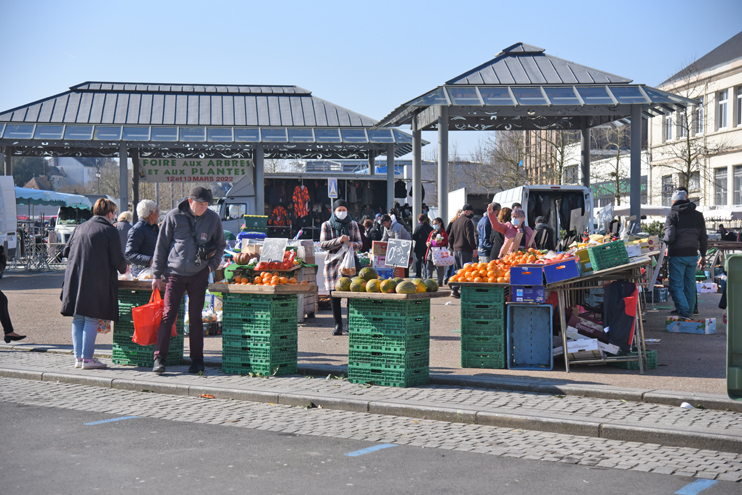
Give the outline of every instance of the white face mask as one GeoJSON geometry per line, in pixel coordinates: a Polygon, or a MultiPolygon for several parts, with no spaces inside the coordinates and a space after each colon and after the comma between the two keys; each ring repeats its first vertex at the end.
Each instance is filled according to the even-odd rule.
{"type": "Polygon", "coordinates": [[[513,218],[512,224],[517,227],[518,226],[520,225],[521,221],[519,218],[515,218],[514,220],[513,218]]]}
{"type": "Polygon", "coordinates": [[[339,220],[344,220],[347,216],[347,211],[337,211],[336,210],[335,215],[339,220]]]}

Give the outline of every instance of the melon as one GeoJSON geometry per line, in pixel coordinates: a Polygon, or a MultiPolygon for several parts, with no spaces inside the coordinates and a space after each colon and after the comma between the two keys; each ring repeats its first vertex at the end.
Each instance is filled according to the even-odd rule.
{"type": "Polygon", "coordinates": [[[424,284],[427,292],[437,292],[439,289],[439,285],[436,280],[431,279],[427,279],[423,282],[424,284]]]}
{"type": "Polygon", "coordinates": [[[389,280],[384,280],[381,282],[380,289],[382,293],[394,293],[397,285],[392,279],[387,279],[389,280]]]}
{"type": "Polygon", "coordinates": [[[351,280],[350,287],[350,291],[353,292],[365,292],[366,290],[366,281],[357,277],[356,277],[351,280]]]}
{"type": "Polygon", "coordinates": [[[337,291],[349,291],[350,289],[351,283],[351,279],[347,277],[342,277],[336,282],[335,289],[337,291]]]}
{"type": "Polygon", "coordinates": [[[427,288],[423,281],[418,279],[414,279],[417,281],[413,281],[416,287],[416,292],[419,293],[425,293],[427,292],[427,288]]]}
{"type": "Polygon", "coordinates": [[[403,281],[397,285],[395,291],[399,294],[413,294],[417,292],[417,287],[413,282],[409,281],[403,281]]]}
{"type": "Polygon", "coordinates": [[[378,272],[374,269],[370,267],[366,267],[362,268],[358,275],[358,277],[362,278],[368,281],[369,280],[378,279],[379,277],[378,272]]]}
{"type": "Polygon", "coordinates": [[[400,277],[398,277],[391,279],[397,284],[398,284],[405,281],[405,279],[400,277]]]}
{"type": "Polygon", "coordinates": [[[366,287],[366,292],[372,292],[376,293],[381,292],[381,286],[382,282],[380,280],[376,279],[372,279],[367,282],[366,287]]]}

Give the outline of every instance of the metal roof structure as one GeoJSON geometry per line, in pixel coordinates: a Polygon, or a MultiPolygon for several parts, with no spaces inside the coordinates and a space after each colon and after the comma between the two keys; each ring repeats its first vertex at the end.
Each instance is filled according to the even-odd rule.
{"type": "Polygon", "coordinates": [[[416,114],[421,131],[437,129],[437,114],[432,108],[443,106],[449,107],[449,130],[525,130],[587,128],[622,120],[627,124],[632,104],[642,104],[644,118],[670,113],[695,103],[688,99],[640,84],[630,84],[632,80],[585,66],[546,54],[544,49],[521,43],[517,43],[504,49],[493,59],[400,106],[379,122],[376,127],[408,125],[416,114]]]}
{"type": "Polygon", "coordinates": [[[0,113],[0,146],[12,146],[15,155],[68,156],[111,156],[117,154],[121,144],[138,149],[141,156],[249,158],[256,144],[262,143],[266,158],[320,159],[325,158],[368,158],[369,151],[384,155],[393,144],[395,156],[411,152],[411,136],[396,129],[371,129],[375,120],[312,95],[310,91],[295,86],[164,84],[100,82],[86,82],[71,87],[69,91],[0,113]]]}

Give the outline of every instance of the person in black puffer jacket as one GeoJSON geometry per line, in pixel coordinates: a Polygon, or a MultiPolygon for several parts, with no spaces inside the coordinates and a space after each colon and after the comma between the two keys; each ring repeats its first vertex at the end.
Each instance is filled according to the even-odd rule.
{"type": "Polygon", "coordinates": [[[137,206],[137,213],[139,220],[129,232],[125,250],[125,258],[131,265],[132,275],[137,276],[143,270],[151,265],[157,241],[159,229],[157,223],[159,216],[159,210],[157,204],[150,200],[141,200],[137,206]]]}

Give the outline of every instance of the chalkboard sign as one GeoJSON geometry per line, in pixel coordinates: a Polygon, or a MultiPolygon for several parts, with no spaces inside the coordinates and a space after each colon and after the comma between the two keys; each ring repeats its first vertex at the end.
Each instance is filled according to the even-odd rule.
{"type": "Polygon", "coordinates": [[[259,262],[283,262],[284,258],[284,254],[288,240],[285,238],[266,238],[263,242],[263,246],[259,262]]]}
{"type": "Polygon", "coordinates": [[[409,264],[409,260],[412,244],[412,240],[394,239],[389,239],[388,242],[385,262],[387,266],[393,266],[407,268],[409,264]]]}

